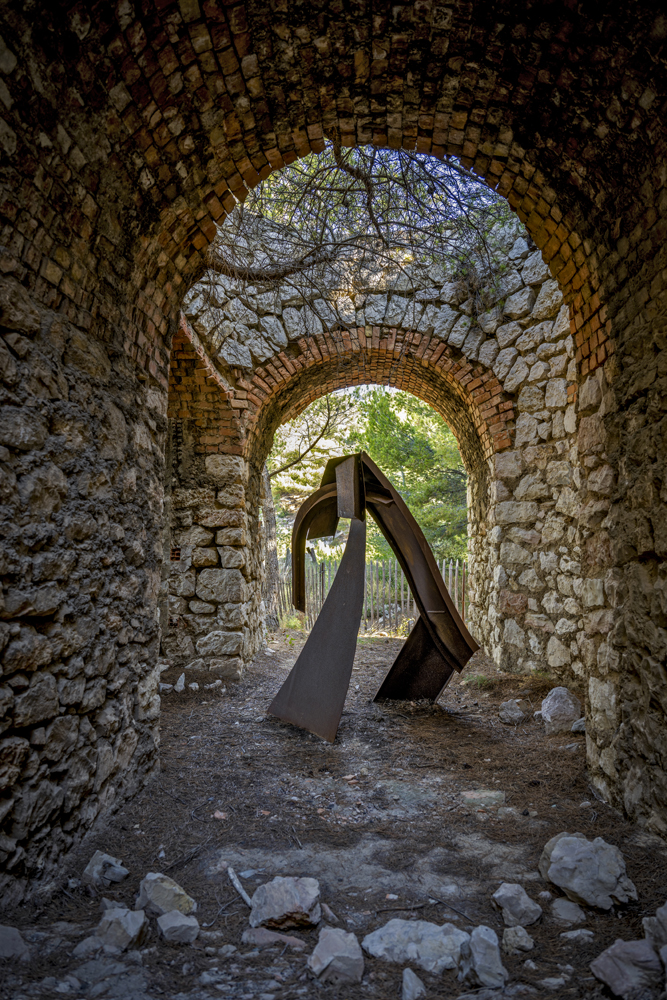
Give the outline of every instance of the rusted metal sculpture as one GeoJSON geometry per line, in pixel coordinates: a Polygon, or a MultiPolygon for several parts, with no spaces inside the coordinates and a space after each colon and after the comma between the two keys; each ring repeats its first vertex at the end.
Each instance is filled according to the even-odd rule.
{"type": "Polygon", "coordinates": [[[340,517],[352,519],[344,555],[330,591],[301,654],[269,708],[269,713],[333,742],[337,732],[351,675],[363,605],[366,531],[365,514],[368,509],[397,557],[421,614],[374,699],[436,699],[455,671],[460,672],[478,647],[454,605],[426,539],[397,491],[364,451],[328,461],[319,489],[304,502],[297,514],[292,534],[293,606],[305,612],[305,562],[306,540],[334,535],[340,517]]]}

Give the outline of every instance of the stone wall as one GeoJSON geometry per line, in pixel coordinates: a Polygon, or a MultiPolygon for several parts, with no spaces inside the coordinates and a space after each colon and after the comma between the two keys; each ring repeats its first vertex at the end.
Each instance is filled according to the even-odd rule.
{"type": "Polygon", "coordinates": [[[35,306],[22,286],[12,278],[0,278],[0,467],[3,601],[0,612],[0,864],[0,898],[19,899],[28,880],[52,871],[56,858],[90,827],[97,816],[138,789],[157,762],[159,701],[157,656],[159,641],[156,601],[160,581],[163,461],[167,425],[165,392],[138,380],[129,361],[53,311],[35,306]]]}
{"type": "MultiPolygon", "coordinates": [[[[359,285],[343,294],[305,304],[290,287],[263,294],[252,288],[240,290],[224,279],[194,287],[185,302],[186,317],[229,399],[239,392],[256,406],[238,410],[237,429],[256,482],[270,445],[276,420],[263,416],[263,410],[276,410],[280,419],[289,418],[330,389],[367,381],[402,386],[403,363],[412,353],[424,364],[423,375],[407,388],[424,397],[447,419],[458,438],[470,479],[470,625],[475,635],[504,669],[529,671],[547,666],[564,679],[583,672],[580,648],[598,617],[599,591],[582,578],[577,528],[578,507],[574,347],[567,307],[540,254],[523,236],[507,234],[507,265],[498,275],[489,277],[476,305],[464,281],[443,280],[429,287],[409,288],[405,275],[377,277],[371,286],[359,285]],[[428,359],[458,359],[464,385],[480,384],[479,418],[471,420],[471,407],[445,383],[426,394],[428,359]],[[374,368],[373,336],[378,345],[403,323],[411,324],[400,348],[391,350],[391,364],[381,373],[374,368]],[[323,357],[307,345],[325,343],[328,336],[341,340],[335,386],[322,377],[323,357]],[[259,398],[271,368],[283,356],[294,371],[281,384],[279,408],[270,394],[259,398]],[[349,343],[362,329],[365,351],[358,351],[355,364],[343,365],[345,337],[349,343]],[[313,370],[317,387],[303,391],[304,372],[313,370]],[[495,392],[497,401],[493,415],[484,409],[495,392]],[[345,331],[340,324],[346,316],[353,326],[345,331]],[[485,377],[490,375],[497,390],[490,391],[485,377]],[[311,354],[305,362],[301,342],[311,354]]],[[[184,666],[201,667],[192,646],[205,648],[212,619],[195,614],[201,603],[196,597],[188,606],[180,595],[181,577],[174,576],[168,644],[184,666]]],[[[222,562],[208,537],[186,557],[192,595],[199,585],[194,580],[222,562]]],[[[210,605],[208,612],[230,629],[238,615],[210,605]]],[[[246,549],[245,562],[262,557],[259,539],[246,549]]],[[[257,484],[246,493],[247,511],[258,508],[257,484]]],[[[179,518],[178,506],[191,504],[189,493],[183,502],[174,497],[173,518],[179,518]]],[[[174,379],[172,399],[185,382],[174,379]]],[[[245,647],[248,659],[257,648],[252,642],[245,647]]],[[[250,592],[258,590],[258,574],[250,592]]]]}

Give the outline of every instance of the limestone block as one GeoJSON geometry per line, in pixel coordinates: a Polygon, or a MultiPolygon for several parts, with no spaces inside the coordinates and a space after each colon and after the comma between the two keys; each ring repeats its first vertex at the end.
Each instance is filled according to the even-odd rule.
{"type": "Polygon", "coordinates": [[[465,316],[460,316],[454,325],[448,337],[448,343],[455,348],[461,348],[465,340],[472,325],[472,318],[465,316]]]}
{"type": "Polygon", "coordinates": [[[495,519],[498,524],[514,524],[535,521],[539,515],[539,505],[535,502],[523,501],[519,502],[515,501],[506,501],[497,505],[495,509],[495,519]]]}
{"type": "Polygon", "coordinates": [[[507,479],[516,478],[521,474],[522,462],[521,452],[516,450],[514,451],[506,451],[495,454],[493,459],[495,474],[500,478],[507,479]]]}
{"type": "Polygon", "coordinates": [[[548,409],[558,409],[565,408],[568,402],[567,393],[567,383],[565,379],[550,379],[547,383],[545,393],[545,404],[548,409]]]}
{"type": "Polygon", "coordinates": [[[532,950],[534,947],[534,940],[522,926],[512,926],[504,929],[502,943],[502,950],[509,955],[515,955],[532,950]]]}
{"type": "Polygon", "coordinates": [[[555,636],[551,636],[547,645],[547,661],[549,666],[554,667],[558,667],[571,663],[571,654],[569,649],[555,636]]]}
{"type": "Polygon", "coordinates": [[[238,367],[250,370],[253,366],[250,350],[244,345],[230,338],[225,341],[217,356],[222,359],[231,367],[238,367]]]}
{"type": "Polygon", "coordinates": [[[667,902],[664,905],[656,910],[655,916],[648,917],[644,917],[642,921],[645,933],[645,937],[651,944],[656,951],[659,951],[667,945],[667,902]]]}
{"type": "Polygon", "coordinates": [[[514,542],[510,541],[502,541],[500,549],[500,556],[502,564],[506,566],[513,564],[525,565],[530,563],[532,559],[532,555],[528,550],[514,542]]]}
{"type": "Polygon", "coordinates": [[[526,259],[521,271],[521,277],[526,285],[538,285],[550,277],[548,265],[544,261],[540,250],[536,250],[526,259]]]}
{"type": "Polygon", "coordinates": [[[497,906],[501,909],[504,922],[507,927],[528,926],[536,922],[542,916],[542,908],[530,898],[524,889],[520,884],[503,882],[493,894],[492,898],[497,906]]]}
{"type": "Polygon", "coordinates": [[[502,316],[501,310],[498,306],[494,306],[493,308],[484,312],[477,317],[477,321],[481,329],[489,336],[493,335],[496,331],[500,323],[502,316]]]}
{"type": "Polygon", "coordinates": [[[562,296],[557,281],[553,279],[548,279],[542,286],[532,309],[532,315],[535,320],[547,319],[556,315],[562,304],[562,296]]]}
{"type": "Polygon", "coordinates": [[[509,259],[513,261],[519,261],[529,255],[529,245],[523,237],[518,237],[513,244],[508,255],[509,259]]]}
{"type": "Polygon", "coordinates": [[[519,447],[532,444],[537,441],[538,437],[537,432],[538,423],[537,419],[530,414],[526,413],[520,413],[516,421],[515,445],[519,447]]]}
{"type": "Polygon", "coordinates": [[[191,563],[194,568],[200,568],[214,566],[218,566],[218,553],[216,548],[210,547],[198,547],[193,549],[191,559],[191,563]]]}
{"type": "Polygon", "coordinates": [[[216,533],[216,544],[224,546],[245,546],[247,543],[247,536],[245,527],[226,527],[216,533]]]}
{"type": "Polygon", "coordinates": [[[522,288],[523,282],[518,270],[513,270],[507,272],[500,276],[498,283],[497,290],[500,298],[510,296],[522,288]]]}
{"type": "Polygon", "coordinates": [[[652,990],[657,990],[663,982],[663,968],[660,959],[648,941],[644,940],[626,941],[618,938],[614,944],[601,953],[590,965],[591,970],[597,979],[606,984],[614,995],[630,1000],[640,996],[650,996],[652,990]]]}
{"type": "Polygon", "coordinates": [[[207,635],[197,640],[196,645],[197,653],[201,656],[213,656],[217,657],[229,655],[233,656],[241,653],[243,638],[243,633],[239,632],[213,631],[207,635]]]}
{"type": "Polygon", "coordinates": [[[423,304],[415,302],[414,300],[408,300],[408,303],[402,325],[407,329],[417,329],[421,321],[424,310],[423,304]]]}
{"type": "Polygon", "coordinates": [[[492,988],[503,988],[509,974],[502,964],[497,934],[491,929],[483,924],[474,928],[470,936],[470,940],[461,947],[461,970],[459,974],[459,980],[469,979],[473,983],[492,988]]]}
{"type": "Polygon", "coordinates": [[[518,583],[533,592],[537,592],[543,590],[545,586],[544,582],[540,579],[533,567],[530,567],[519,576],[518,583]]]}
{"type": "Polygon", "coordinates": [[[98,850],[93,855],[90,861],[84,870],[82,880],[88,883],[105,887],[120,882],[128,876],[129,870],[124,867],[119,859],[98,850]]]}
{"type": "Polygon", "coordinates": [[[595,727],[603,732],[616,729],[617,722],[617,693],[615,684],[610,680],[605,680],[592,676],[588,680],[589,700],[589,707],[595,727]]]}
{"type": "Polygon", "coordinates": [[[258,323],[258,315],[247,307],[236,295],[225,304],[224,311],[229,318],[231,322],[241,324],[245,326],[252,326],[258,323]]]}
{"type": "Polygon", "coordinates": [[[244,661],[238,657],[229,657],[222,659],[214,658],[208,661],[209,671],[222,680],[236,681],[241,679],[243,673],[244,661]]]}
{"type": "Polygon", "coordinates": [[[564,891],[570,900],[608,910],[614,905],[638,899],[636,888],[627,876],[625,862],[619,849],[598,838],[591,842],[580,834],[562,833],[553,838],[546,844],[539,862],[540,871],[552,882],[564,891]]]}
{"type": "Polygon", "coordinates": [[[387,307],[387,294],[368,295],[366,302],[365,309],[366,322],[371,325],[380,325],[383,323],[387,307]]]}
{"type": "Polygon", "coordinates": [[[516,402],[516,407],[518,412],[524,412],[533,413],[544,409],[544,392],[536,386],[530,385],[524,385],[516,402]]]}
{"type": "Polygon", "coordinates": [[[570,333],[570,324],[569,307],[565,304],[563,304],[560,309],[554,324],[553,333],[552,335],[554,340],[558,339],[562,337],[567,337],[570,333]]]}
{"type": "Polygon", "coordinates": [[[490,339],[484,342],[480,347],[478,357],[479,362],[488,367],[492,367],[499,351],[499,346],[496,340],[490,339]]]}
{"type": "Polygon", "coordinates": [[[302,337],[314,336],[323,333],[323,328],[320,319],[308,307],[300,310],[288,306],[283,312],[283,322],[289,340],[296,340],[302,337]]]}
{"type": "Polygon", "coordinates": [[[160,932],[167,942],[173,944],[190,944],[198,937],[200,928],[196,917],[185,914],[176,909],[160,915],[157,919],[157,924],[160,932]]]}
{"type": "Polygon", "coordinates": [[[3,406],[0,409],[0,444],[21,451],[27,451],[41,448],[45,442],[48,435],[48,429],[45,420],[39,412],[29,407],[3,406]]]}
{"type": "Polygon", "coordinates": [[[615,475],[614,471],[610,465],[604,464],[599,466],[590,473],[586,485],[589,491],[608,497],[611,493],[614,485],[615,475]]]}
{"type": "Polygon", "coordinates": [[[438,307],[432,304],[424,306],[421,316],[414,326],[415,330],[422,333],[427,333],[433,330],[438,313],[438,307]]]}
{"type": "Polygon", "coordinates": [[[513,618],[507,618],[504,623],[503,636],[502,640],[504,644],[516,646],[520,648],[525,648],[525,632],[513,618]]]}
{"type": "Polygon", "coordinates": [[[319,934],[318,943],[307,962],[308,967],[322,982],[345,983],[361,983],[364,970],[364,962],[362,950],[355,935],[338,928],[324,927],[319,934]]]}
{"type": "Polygon", "coordinates": [[[129,948],[139,946],[148,933],[149,923],[143,910],[132,911],[122,906],[116,906],[105,911],[95,933],[105,947],[117,951],[123,951],[129,948]]]}
{"type": "Polygon", "coordinates": [[[0,741],[0,791],[13,786],[19,778],[23,764],[30,750],[30,745],[27,739],[16,736],[10,736],[0,741]]]}
{"type": "Polygon", "coordinates": [[[18,728],[31,725],[53,717],[59,713],[59,699],[55,678],[50,674],[33,675],[30,687],[27,691],[16,698],[14,710],[14,725],[18,728]]]}
{"type": "Polygon", "coordinates": [[[517,500],[534,500],[551,496],[551,491],[543,479],[541,472],[532,472],[524,475],[514,491],[514,495],[517,500]]]}
{"type": "Polygon", "coordinates": [[[255,295],[254,300],[254,307],[261,313],[267,313],[280,315],[282,311],[282,305],[279,293],[274,290],[255,295]]]}
{"type": "Polygon", "coordinates": [[[308,927],[316,925],[321,919],[320,895],[319,882],[312,878],[276,877],[270,882],[258,887],[252,898],[252,906],[249,921],[251,927],[265,926],[270,928],[291,927],[308,927]]]}
{"type": "Polygon", "coordinates": [[[535,383],[543,381],[547,377],[549,370],[549,365],[541,361],[537,361],[531,365],[528,376],[528,381],[531,383],[535,383]]]}
{"type": "Polygon", "coordinates": [[[551,486],[570,486],[572,481],[572,469],[569,461],[550,461],[546,470],[546,481],[551,486]]]}
{"type": "Polygon", "coordinates": [[[519,356],[516,359],[503,383],[503,387],[507,393],[514,393],[527,379],[529,372],[528,366],[525,360],[519,356]]]}
{"type": "Polygon", "coordinates": [[[399,964],[410,962],[435,975],[440,975],[444,970],[456,968],[460,960],[462,945],[468,943],[470,936],[451,923],[440,925],[425,921],[394,918],[382,927],[367,935],[362,942],[363,949],[373,957],[399,964]]]}
{"type": "Polygon", "coordinates": [[[243,603],[247,598],[247,586],[241,572],[237,569],[209,568],[203,570],[197,575],[196,594],[200,599],[220,604],[228,602],[233,603],[243,603]]]}
{"type": "Polygon", "coordinates": [[[53,654],[52,648],[47,637],[36,633],[33,628],[22,627],[18,637],[10,641],[5,650],[3,658],[4,671],[8,674],[18,671],[32,672],[41,666],[46,666],[51,662],[53,654]]]}
{"type": "Polygon", "coordinates": [[[512,699],[501,704],[499,711],[499,721],[507,725],[516,725],[527,720],[530,717],[531,711],[529,703],[518,699],[512,699]]]}
{"type": "Polygon", "coordinates": [[[402,978],[402,987],[401,1000],[418,1000],[426,995],[426,987],[419,977],[409,968],[404,968],[402,978]]]}
{"type": "Polygon", "coordinates": [[[246,554],[243,548],[228,546],[222,546],[218,548],[221,564],[225,568],[242,568],[246,562],[246,554]]]}
{"type": "Polygon", "coordinates": [[[580,596],[582,605],[587,608],[596,607],[604,604],[604,583],[602,579],[594,578],[588,578],[583,580],[580,596]]]}
{"type": "MultiPolygon", "coordinates": [[[[206,473],[216,486],[225,487],[235,484],[243,486],[247,483],[248,475],[248,463],[239,456],[216,454],[206,455],[205,462],[206,473]]],[[[205,544],[198,539],[192,538],[193,544],[205,544]]]]}
{"type": "Polygon", "coordinates": [[[275,354],[275,347],[266,339],[255,331],[248,331],[243,338],[244,344],[250,349],[253,359],[256,363],[260,364],[275,354]]]}
{"type": "Polygon", "coordinates": [[[140,890],[135,905],[137,911],[143,910],[151,916],[160,916],[166,913],[176,910],[186,915],[196,912],[197,906],[195,900],[191,898],[179,884],[169,877],[161,873],[148,873],[140,884],[140,890]]]}
{"type": "Polygon", "coordinates": [[[536,297],[535,292],[531,287],[523,287],[507,298],[503,309],[504,313],[512,319],[516,320],[525,316],[531,312],[536,297]]]}
{"type": "Polygon", "coordinates": [[[468,334],[462,347],[462,352],[469,360],[477,360],[479,350],[486,337],[481,329],[473,327],[468,334]]]}
{"type": "Polygon", "coordinates": [[[279,349],[287,347],[288,341],[282,322],[274,315],[265,315],[260,320],[260,326],[272,343],[279,349]]]}
{"type": "Polygon", "coordinates": [[[499,326],[496,332],[496,338],[501,349],[507,349],[510,345],[514,344],[515,348],[517,339],[521,336],[523,329],[518,322],[511,322],[499,326]]]}
{"type": "Polygon", "coordinates": [[[4,275],[0,281],[0,325],[6,329],[17,331],[31,335],[40,330],[40,314],[33,303],[27,290],[13,277],[4,275]]]}
{"type": "Polygon", "coordinates": [[[492,368],[494,373],[501,383],[504,381],[518,356],[518,353],[514,347],[506,347],[498,353],[492,368]]]}
{"type": "Polygon", "coordinates": [[[401,327],[409,300],[406,297],[394,294],[388,302],[384,316],[384,324],[391,327],[401,327]]]}
{"type": "Polygon", "coordinates": [[[595,409],[600,405],[602,398],[602,394],[599,381],[595,374],[590,376],[579,386],[578,395],[578,408],[580,413],[590,409],[595,409]]]}

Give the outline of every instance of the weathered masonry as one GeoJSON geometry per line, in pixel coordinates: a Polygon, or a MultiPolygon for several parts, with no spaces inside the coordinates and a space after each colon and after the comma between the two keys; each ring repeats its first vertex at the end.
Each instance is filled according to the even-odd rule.
{"type": "MultiPolygon", "coordinates": [[[[602,795],[656,832],[667,834],[667,571],[665,248],[665,21],[649,4],[633,2],[591,18],[564,4],[474,3],[332,6],[173,0],[125,2],[114,4],[4,4],[0,32],[0,243],[1,485],[3,605],[1,615],[0,854],[2,895],[15,900],[38,878],[52,879],[57,859],[99,816],[132,793],[157,765],[157,666],[167,451],[172,452],[179,530],[194,532],[180,549],[215,550],[215,565],[194,567],[195,594],[180,594],[197,619],[222,615],[219,639],[198,650],[205,625],[192,625],[194,653],[233,672],[257,643],[256,582],[257,467],[276,423],[327,389],[357,381],[390,382],[415,392],[454,419],[469,467],[477,469],[473,514],[485,531],[477,557],[476,606],[497,611],[483,638],[511,666],[548,656],[587,678],[589,773],[602,795]],[[454,154],[510,201],[551,274],[532,284],[517,261],[522,291],[555,282],[569,313],[526,314],[513,346],[530,373],[513,390],[485,359],[429,329],[371,312],[342,331],[294,339],[224,377],[196,330],[179,319],[186,295],[203,271],[206,248],[237,196],[298,156],[320,151],[334,129],[347,145],[402,146],[439,157],[454,154]],[[553,326],[533,348],[523,338],[543,322],[553,326]],[[539,348],[571,337],[571,347],[547,357],[539,348]],[[173,426],[168,436],[167,407],[171,369],[173,426]],[[549,383],[561,381],[566,395],[547,396],[549,383]],[[566,370],[551,373],[552,358],[562,356],[566,370]],[[215,610],[191,610],[195,598],[215,610]]],[[[460,311],[465,302],[446,302],[440,289],[430,305],[460,311]]]]}

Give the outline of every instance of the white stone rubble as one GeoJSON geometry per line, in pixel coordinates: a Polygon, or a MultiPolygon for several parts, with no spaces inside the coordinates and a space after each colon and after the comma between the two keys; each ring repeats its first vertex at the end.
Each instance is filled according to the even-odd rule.
{"type": "Polygon", "coordinates": [[[364,969],[364,961],[361,948],[355,935],[338,928],[324,927],[320,932],[317,944],[307,963],[311,971],[322,981],[358,983],[362,980],[364,969]]]}
{"type": "Polygon", "coordinates": [[[316,926],[321,919],[320,893],[319,882],[314,878],[277,877],[270,882],[258,887],[252,897],[252,908],[249,920],[251,927],[265,926],[271,928],[316,926]]]}
{"type": "Polygon", "coordinates": [[[140,884],[140,891],[135,904],[135,909],[140,910],[144,909],[149,916],[160,916],[173,910],[177,910],[186,915],[196,912],[197,905],[194,899],[188,895],[182,887],[168,876],[160,873],[148,873],[140,884]]]}
{"type": "Polygon", "coordinates": [[[627,876],[625,862],[619,849],[598,838],[591,842],[580,834],[560,833],[546,844],[539,862],[540,872],[553,883],[563,890],[570,900],[608,910],[616,903],[624,903],[638,898],[636,888],[627,876]]]}
{"type": "Polygon", "coordinates": [[[529,718],[532,710],[528,702],[520,699],[513,699],[502,703],[499,710],[499,719],[502,723],[515,725],[525,721],[529,718]]]}
{"type": "Polygon", "coordinates": [[[18,959],[24,961],[29,959],[31,954],[29,946],[27,945],[18,929],[5,925],[0,925],[0,959],[18,959]]]}
{"type": "Polygon", "coordinates": [[[585,922],[587,918],[585,913],[578,904],[568,899],[562,898],[558,898],[553,901],[551,909],[552,915],[559,923],[570,926],[585,922]]]}
{"type": "Polygon", "coordinates": [[[539,920],[542,914],[542,907],[532,900],[520,884],[503,882],[492,897],[497,906],[501,909],[504,922],[508,927],[523,926],[529,926],[539,920]]]}
{"type": "Polygon", "coordinates": [[[534,949],[534,941],[523,926],[514,926],[506,927],[503,933],[502,948],[505,953],[509,955],[515,955],[521,952],[526,952],[534,949]]]}
{"type": "Polygon", "coordinates": [[[84,882],[100,886],[108,886],[114,883],[119,883],[129,874],[129,870],[123,866],[120,860],[97,850],[84,870],[82,878],[84,882]]]}
{"type": "Polygon", "coordinates": [[[483,925],[474,928],[468,941],[464,942],[461,947],[461,970],[458,978],[462,981],[467,979],[482,986],[500,988],[504,986],[509,974],[502,963],[497,935],[493,929],[483,925]]]}
{"type": "Polygon", "coordinates": [[[200,930],[198,921],[194,916],[185,914],[178,910],[172,910],[158,917],[157,922],[159,930],[166,941],[173,944],[189,944],[196,940],[200,930]]]}
{"type": "Polygon", "coordinates": [[[469,941],[470,935],[450,923],[446,923],[441,926],[427,921],[393,918],[387,924],[367,935],[362,942],[363,949],[371,956],[400,964],[411,962],[426,971],[437,975],[446,969],[453,969],[457,967],[461,954],[461,947],[469,941]]]}
{"type": "Polygon", "coordinates": [[[667,946],[667,901],[662,907],[658,908],[654,917],[647,917],[643,918],[643,924],[645,937],[652,945],[656,951],[660,951],[663,947],[667,946]]]}
{"type": "Polygon", "coordinates": [[[143,941],[148,931],[148,921],[143,910],[130,910],[126,907],[118,906],[116,908],[105,910],[94,935],[101,941],[106,950],[121,952],[129,948],[138,947],[143,941]]]}
{"type": "Polygon", "coordinates": [[[590,965],[591,970],[598,979],[607,985],[614,995],[630,1000],[638,996],[642,991],[657,988],[662,984],[664,977],[662,962],[648,940],[625,941],[618,939],[615,943],[600,954],[590,965]]]}
{"type": "Polygon", "coordinates": [[[426,987],[420,978],[409,968],[403,969],[402,984],[402,989],[401,1000],[417,1000],[426,995],[426,987]]]}
{"type": "Polygon", "coordinates": [[[556,733],[571,731],[573,723],[581,718],[581,702],[565,687],[556,687],[550,691],[541,704],[542,719],[545,724],[545,730],[548,735],[556,733]]]}

